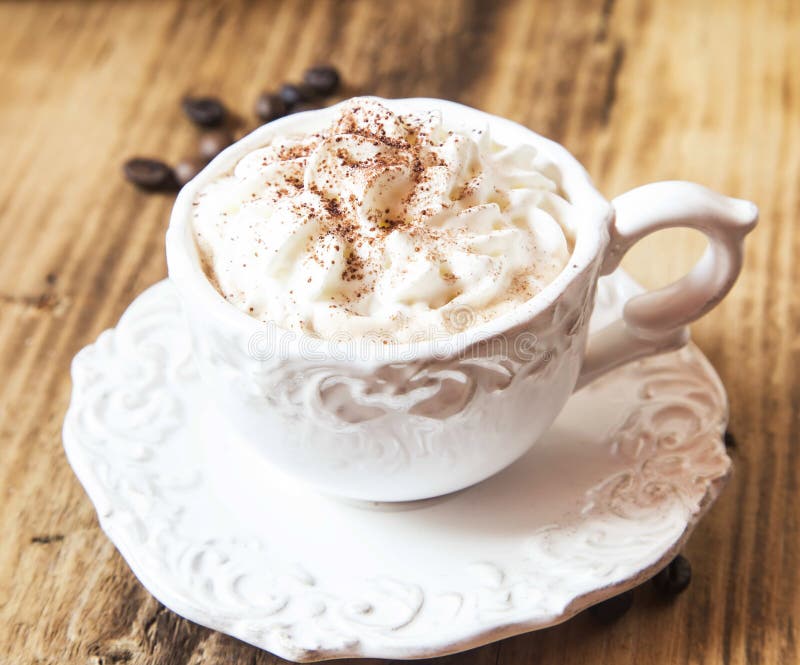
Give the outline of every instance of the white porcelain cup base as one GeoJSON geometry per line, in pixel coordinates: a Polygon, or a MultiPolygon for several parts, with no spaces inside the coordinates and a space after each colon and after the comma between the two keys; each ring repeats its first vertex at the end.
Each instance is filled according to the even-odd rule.
{"type": "MultiPolygon", "coordinates": [[[[199,379],[190,356],[178,299],[170,283],[162,281],[138,297],[116,326],[76,356],[73,365],[74,390],[64,426],[64,445],[70,462],[96,507],[100,523],[146,588],[170,609],[191,620],[229,634],[288,659],[304,662],[339,657],[421,658],[447,654],[563,621],[582,609],[645,580],[671,559],[721,490],[731,468],[722,439],[727,414],[725,394],[712,368],[695,346],[621,367],[574,395],[548,433],[517,462],[495,476],[468,489],[435,499],[395,504],[355,503],[322,495],[272,469],[250,449],[228,438],[226,423],[198,414],[199,379]]],[[[600,281],[592,324],[595,329],[618,317],[621,304],[639,287],[618,271],[600,281]]]]}

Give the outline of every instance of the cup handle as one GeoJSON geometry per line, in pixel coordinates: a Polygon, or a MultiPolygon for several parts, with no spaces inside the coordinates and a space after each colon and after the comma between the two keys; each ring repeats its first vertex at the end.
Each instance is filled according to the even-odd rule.
{"type": "Polygon", "coordinates": [[[678,181],[667,181],[642,186],[623,194],[611,201],[617,215],[610,230],[610,240],[599,274],[606,275],[614,271],[629,248],[643,237],[658,230],[675,227],[686,227],[702,231],[708,237],[708,245],[702,257],[686,276],[663,288],[635,296],[625,303],[622,317],[590,337],[577,385],[576,390],[616,367],[642,357],[680,348],[689,341],[688,325],[715,306],[729,291],[739,274],[742,266],[744,236],[755,227],[758,217],[758,209],[752,202],[724,196],[697,184],[678,181]]]}

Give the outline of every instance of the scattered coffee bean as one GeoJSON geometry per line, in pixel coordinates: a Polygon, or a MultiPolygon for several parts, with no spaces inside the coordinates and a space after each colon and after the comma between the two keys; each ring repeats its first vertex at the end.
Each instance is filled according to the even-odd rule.
{"type": "Polygon", "coordinates": [[[184,185],[197,175],[203,168],[207,164],[207,160],[200,157],[190,157],[178,162],[174,168],[177,181],[180,186],[184,185]]]}
{"type": "Polygon", "coordinates": [[[335,67],[328,65],[320,65],[309,68],[305,72],[303,78],[305,83],[320,95],[325,96],[329,95],[336,91],[340,84],[340,75],[335,67]]]}
{"type": "Polygon", "coordinates": [[[213,97],[185,97],[182,102],[183,110],[190,119],[199,126],[208,128],[220,126],[224,122],[226,115],[226,110],[221,101],[213,97]]]}
{"type": "MultiPolygon", "coordinates": [[[[203,133],[199,140],[199,156],[182,160],[173,168],[161,160],[146,158],[133,158],[124,163],[123,169],[126,178],[141,189],[152,191],[174,190],[187,183],[212,159],[235,140],[230,130],[234,119],[219,98],[208,96],[203,97],[185,96],[182,101],[182,108],[189,119],[197,125],[212,130],[203,133]]],[[[328,65],[318,65],[307,69],[304,73],[302,83],[284,83],[277,93],[262,93],[256,102],[255,113],[262,122],[268,122],[284,116],[288,113],[296,113],[320,108],[313,101],[336,92],[341,83],[340,74],[335,67],[328,65]]]]}
{"type": "Polygon", "coordinates": [[[125,162],[123,169],[126,178],[141,189],[152,191],[161,191],[172,190],[177,187],[177,181],[173,169],[162,161],[148,158],[132,158],[125,162]]]}
{"type": "Polygon", "coordinates": [[[654,586],[661,592],[667,595],[677,595],[686,589],[691,582],[692,572],[690,563],[683,555],[678,555],[663,569],[656,575],[652,579],[654,586]]]}
{"type": "Polygon", "coordinates": [[[596,619],[604,623],[612,623],[621,617],[632,607],[634,593],[632,589],[621,594],[599,603],[589,608],[590,614],[596,619]]]}
{"type": "Polygon", "coordinates": [[[200,138],[198,147],[201,157],[209,161],[227,147],[233,143],[233,137],[230,132],[223,130],[213,130],[202,134],[200,138]]]}
{"type": "Polygon", "coordinates": [[[264,122],[269,122],[286,115],[288,108],[280,95],[272,93],[263,93],[258,97],[255,108],[255,112],[258,118],[264,122]]]}
{"type": "Polygon", "coordinates": [[[287,107],[291,108],[300,103],[312,101],[316,96],[316,91],[306,84],[298,84],[284,83],[279,90],[279,94],[287,107]]]}
{"type": "Polygon", "coordinates": [[[731,449],[736,449],[737,445],[736,439],[730,430],[726,430],[724,436],[724,443],[726,448],[731,449]]]}

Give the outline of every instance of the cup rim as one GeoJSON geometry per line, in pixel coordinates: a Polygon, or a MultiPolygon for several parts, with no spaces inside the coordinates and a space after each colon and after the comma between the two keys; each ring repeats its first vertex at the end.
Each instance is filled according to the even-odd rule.
{"type": "Polygon", "coordinates": [[[219,293],[205,274],[190,223],[194,199],[201,188],[217,177],[231,170],[245,154],[263,146],[279,134],[317,131],[328,125],[348,99],[329,107],[289,115],[260,126],[221,152],[194,178],[181,189],[173,206],[166,235],[166,253],[169,278],[175,285],[183,301],[190,299],[208,316],[247,339],[248,346],[269,325],[273,325],[285,338],[281,340],[281,350],[287,358],[308,358],[310,348],[318,354],[320,345],[329,349],[321,352],[328,360],[339,358],[349,364],[378,361],[385,363],[433,358],[442,359],[456,355],[471,347],[524,326],[555,303],[568,288],[595,260],[608,244],[610,223],[614,215],[613,207],[595,188],[586,170],[566,148],[518,123],[459,103],[433,98],[413,98],[389,99],[369,97],[396,112],[407,112],[436,110],[453,115],[473,126],[489,126],[493,136],[519,136],[550,158],[561,170],[562,186],[578,210],[579,224],[575,231],[575,244],[565,267],[536,295],[499,316],[459,332],[420,341],[361,344],[359,357],[342,356],[344,342],[316,337],[257,320],[238,309],[219,293]]]}

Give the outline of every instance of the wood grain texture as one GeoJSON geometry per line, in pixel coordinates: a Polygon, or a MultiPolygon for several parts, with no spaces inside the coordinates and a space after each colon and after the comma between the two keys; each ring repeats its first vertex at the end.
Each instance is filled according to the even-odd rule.
{"type": "MultiPolygon", "coordinates": [[[[745,273],[726,302],[694,328],[695,338],[714,363],[729,390],[736,471],[730,486],[687,546],[696,574],[691,588],[673,603],[662,603],[648,587],[638,591],[634,610],[612,627],[601,627],[582,615],[559,627],[493,644],[440,662],[472,663],[754,664],[799,662],[800,505],[798,501],[800,409],[800,311],[797,222],[800,218],[800,4],[793,0],[677,0],[667,3],[637,0],[346,2],[5,2],[0,5],[0,143],[4,168],[0,188],[0,664],[273,664],[275,657],[176,617],[147,594],[98,527],[94,511],[61,453],[60,428],[70,391],[68,368],[72,355],[113,323],[136,294],[165,275],[163,238],[172,198],[135,192],[120,176],[120,163],[132,154],[150,154],[176,160],[192,150],[196,138],[176,103],[189,90],[217,93],[248,117],[257,94],[321,60],[339,64],[353,93],[447,97],[517,120],[565,144],[586,166],[609,197],[637,184],[675,177],[694,180],[759,203],[763,220],[748,244],[745,273]]],[[[626,264],[647,285],[662,283],[684,272],[701,252],[703,242],[690,232],[670,231],[639,246],[626,264]]]]}

